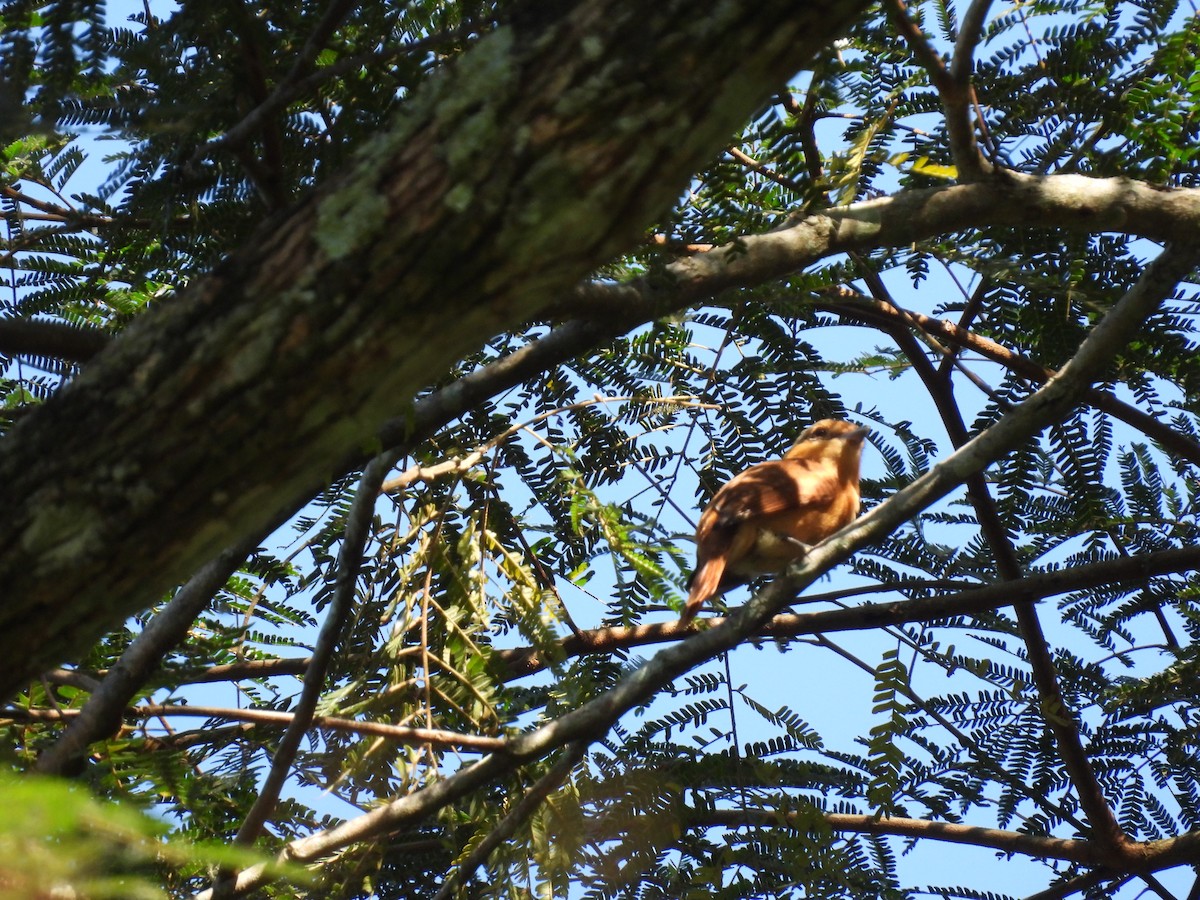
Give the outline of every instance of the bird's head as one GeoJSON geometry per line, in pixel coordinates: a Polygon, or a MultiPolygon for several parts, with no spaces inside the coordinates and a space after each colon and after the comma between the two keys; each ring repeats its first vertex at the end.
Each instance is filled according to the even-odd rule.
{"type": "Polygon", "coordinates": [[[784,459],[844,459],[848,457],[856,460],[861,452],[861,446],[870,429],[844,420],[834,419],[822,419],[805,429],[795,443],[784,455],[784,459]]]}

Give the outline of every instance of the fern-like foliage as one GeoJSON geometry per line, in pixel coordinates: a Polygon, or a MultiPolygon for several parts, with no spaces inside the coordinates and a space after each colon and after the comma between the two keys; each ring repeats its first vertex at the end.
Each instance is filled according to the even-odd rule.
{"type": "MultiPolygon", "coordinates": [[[[978,836],[1095,840],[1095,828],[1055,726],[1070,725],[1099,792],[1129,840],[1156,842],[1200,829],[1200,617],[1194,560],[1165,574],[1151,562],[1198,546],[1196,462],[1166,432],[1200,445],[1196,290],[1186,285],[1148,319],[1076,409],[796,599],[799,616],[711,665],[687,672],[592,741],[584,759],[563,775],[557,748],[372,839],[343,848],[320,869],[322,896],[648,897],[1003,898],[1026,895],[1005,864],[986,870],[919,863],[929,836],[895,824],[976,825],[978,846],[1024,861],[1020,875],[1063,895],[1136,897],[1140,888],[1118,873],[978,836]],[[882,612],[950,599],[958,606],[884,626],[882,612]],[[1008,583],[1012,597],[971,607],[971,592],[1008,583]],[[1037,610],[1043,642],[1017,621],[1013,604],[1037,610]],[[856,628],[826,617],[872,603],[856,628]],[[1047,659],[1061,697],[1045,697],[1047,659]]],[[[262,843],[271,851],[470,769],[502,738],[554,724],[604,697],[656,650],[685,595],[698,512],[733,474],[782,452],[812,420],[842,416],[872,427],[861,483],[864,508],[877,506],[1033,394],[1138,278],[1154,249],[1132,235],[1058,230],[1034,221],[1015,227],[969,227],[917,243],[830,258],[766,284],[733,287],[688,312],[647,323],[484,400],[413,446],[374,505],[350,616],[325,679],[317,714],[344,721],[309,731],[262,843]],[[919,327],[907,311],[952,322],[975,341],[960,345],[919,327]],[[401,740],[353,724],[417,729],[401,740]]],[[[457,2],[153,4],[117,22],[113,4],[9,1],[0,7],[0,318],[67,325],[107,343],[301,206],[405,110],[409,96],[494,29],[531,14],[530,4],[457,2]]],[[[335,592],[357,474],[336,478],[246,559],[129,701],[134,708],[91,746],[80,777],[100,796],[135,796],[186,840],[231,841],[271,765],[279,728],[234,713],[294,709],[302,667],[335,592]],[[180,705],[225,707],[226,715],[184,719],[180,705]]],[[[655,286],[675,260],[795,223],[811,213],[943,184],[957,176],[939,83],[888,14],[872,11],[766,104],[633,249],[594,277],[655,286]]],[[[1198,187],[1199,20],[1175,0],[1039,0],[991,10],[975,54],[970,103],[981,151],[992,165],[1030,175],[1122,176],[1163,188],[1198,187]]],[[[30,688],[0,724],[8,764],[30,767],[170,597],[30,688]]],[[[6,347],[0,334],[0,424],[12,428],[87,367],[86,359],[6,347]]],[[[555,323],[535,321],[502,334],[429,379],[430,397],[545,335],[555,323]]],[[[905,13],[937,57],[955,52],[965,4],[918,0],[905,13]]],[[[201,864],[161,862],[161,883],[178,894],[207,884],[201,864]]],[[[734,590],[712,605],[736,608],[748,594],[734,590]]]]}

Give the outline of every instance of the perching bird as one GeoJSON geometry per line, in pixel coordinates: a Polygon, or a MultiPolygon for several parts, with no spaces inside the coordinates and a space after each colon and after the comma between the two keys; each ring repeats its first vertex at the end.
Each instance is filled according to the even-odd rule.
{"type": "Polygon", "coordinates": [[[807,428],[782,459],[756,464],[736,476],[720,489],[701,517],[696,535],[697,562],[681,624],[688,624],[711,597],[760,575],[779,572],[806,553],[810,546],[831,536],[858,516],[860,505],[859,481],[862,444],[870,429],[841,420],[823,419],[807,428]]]}

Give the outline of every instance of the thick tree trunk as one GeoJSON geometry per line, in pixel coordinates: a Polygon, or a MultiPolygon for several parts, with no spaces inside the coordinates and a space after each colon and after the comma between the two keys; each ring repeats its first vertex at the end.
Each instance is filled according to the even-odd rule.
{"type": "Polygon", "coordinates": [[[700,7],[680,0],[656,4],[586,0],[546,24],[508,26],[487,37],[418,93],[393,125],[360,154],[354,167],[178,298],[130,328],[60,395],[19,425],[0,450],[0,692],[6,695],[43,668],[85,649],[101,632],[151,602],[222,548],[277,523],[330,479],[345,460],[371,451],[381,421],[401,413],[419,391],[487,338],[539,314],[593,268],[621,251],[685,188],[690,173],[713,156],[751,112],[866,7],[865,0],[735,0],[700,7]]]}

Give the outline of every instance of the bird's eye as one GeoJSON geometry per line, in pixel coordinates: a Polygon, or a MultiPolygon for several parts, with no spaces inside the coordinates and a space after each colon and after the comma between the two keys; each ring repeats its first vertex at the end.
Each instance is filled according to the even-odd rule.
{"type": "Polygon", "coordinates": [[[811,436],[815,438],[824,438],[828,436],[828,431],[825,427],[821,427],[816,429],[811,432],[811,436]]]}

